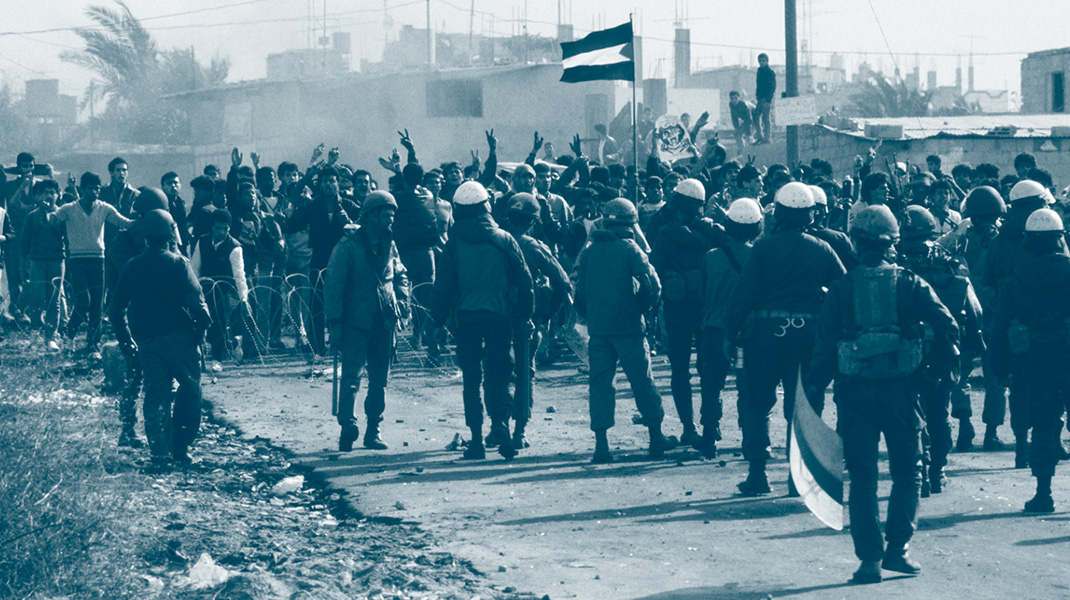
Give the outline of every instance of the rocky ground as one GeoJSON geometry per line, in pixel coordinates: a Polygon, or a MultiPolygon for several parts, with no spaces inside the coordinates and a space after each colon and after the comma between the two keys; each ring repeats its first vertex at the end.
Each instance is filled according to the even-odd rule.
{"type": "MultiPolygon", "coordinates": [[[[529,431],[533,446],[508,463],[491,451],[486,461],[462,461],[456,440],[467,436],[461,403],[459,374],[448,358],[432,364],[404,338],[390,383],[383,433],[390,450],[336,452],[338,428],[329,414],[331,385],[327,363],[273,362],[224,371],[205,392],[248,435],[266,437],[293,451],[293,461],[314,470],[331,488],[348,492],[347,499],[363,513],[416,523],[435,540],[437,547],[470,562],[498,589],[515,588],[554,598],[760,599],[778,597],[867,599],[871,597],[948,598],[1061,597],[1069,593],[1061,553],[1070,541],[1070,521],[1065,511],[1070,482],[1063,471],[1056,476],[1057,513],[1040,517],[1022,515],[1022,505],[1034,492],[1029,471],[1013,469],[1013,452],[973,452],[952,454],[948,471],[953,480],[945,492],[922,501],[912,552],[925,568],[920,578],[893,576],[877,587],[848,584],[856,564],[848,529],[839,533],[823,526],[797,499],[786,497],[785,421],[777,412],[772,421],[777,457],[769,466],[775,493],[763,498],[742,498],[734,486],[745,477],[731,381],[726,396],[721,456],[707,461],[691,449],[678,449],[659,461],[645,460],[646,429],[634,423],[635,407],[622,376],[618,381],[617,425],[609,433],[618,461],[610,465],[590,465],[593,446],[586,406],[586,379],[573,359],[539,372],[534,415],[529,431]]],[[[654,371],[665,401],[666,433],[681,433],[668,390],[668,364],[657,356],[654,371]]],[[[980,432],[981,393],[974,391],[975,425],[980,432]]],[[[889,487],[884,462],[880,494],[883,509],[889,487]]],[[[832,424],[836,413],[830,400],[824,416],[832,424]]]]}
{"type": "Polygon", "coordinates": [[[149,474],[146,450],[117,449],[118,423],[114,400],[99,393],[102,375],[64,357],[39,353],[16,340],[0,345],[0,459],[6,467],[0,479],[0,533],[0,598],[308,598],[530,598],[512,590],[496,589],[468,562],[438,548],[432,536],[414,524],[393,517],[364,516],[336,490],[326,489],[317,474],[294,464],[289,452],[263,439],[245,437],[208,406],[191,467],[162,474],[149,474]]]}
{"type": "MultiPolygon", "coordinates": [[[[765,498],[740,498],[734,485],[745,476],[732,389],[726,395],[722,456],[707,461],[689,449],[678,449],[659,462],[645,460],[645,431],[633,422],[634,406],[623,380],[611,439],[618,461],[610,465],[590,465],[593,437],[587,427],[585,378],[573,360],[539,372],[530,448],[508,464],[492,452],[487,461],[459,461],[464,436],[459,374],[448,358],[431,364],[404,339],[390,384],[384,434],[390,450],[336,452],[337,428],[330,416],[330,365],[283,355],[205,376],[206,422],[192,451],[194,466],[165,474],[148,473],[145,450],[118,450],[115,399],[100,392],[102,373],[64,357],[44,354],[17,338],[0,344],[0,515],[0,598],[605,598],[684,599],[835,598],[1062,597],[1070,593],[1061,556],[1070,540],[1070,519],[1064,511],[1070,482],[1063,472],[1055,480],[1057,513],[1041,517],[1022,515],[1021,505],[1033,492],[1028,471],[1011,469],[1012,452],[952,454],[949,470],[953,482],[944,493],[923,501],[912,552],[925,568],[920,578],[894,577],[875,587],[846,583],[856,565],[848,533],[824,528],[797,499],[786,497],[783,447],[770,468],[775,493],[765,498]]],[[[667,389],[668,367],[658,356],[654,369],[666,400],[666,433],[680,433],[667,389]]],[[[783,441],[783,418],[774,417],[774,441],[783,441]]],[[[879,494],[885,502],[889,486],[885,477],[879,494]]]]}

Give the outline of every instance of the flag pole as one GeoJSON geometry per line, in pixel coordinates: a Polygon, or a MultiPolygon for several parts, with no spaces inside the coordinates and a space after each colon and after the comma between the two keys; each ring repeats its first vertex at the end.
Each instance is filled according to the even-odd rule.
{"type": "Polygon", "coordinates": [[[633,66],[632,89],[632,113],[633,147],[633,160],[635,175],[633,189],[633,200],[638,210],[639,203],[639,183],[638,179],[639,165],[637,137],[637,99],[636,86],[637,70],[635,64],[635,34],[633,14],[629,13],[629,20],[632,26],[632,44],[633,50],[632,54],[633,66]]]}

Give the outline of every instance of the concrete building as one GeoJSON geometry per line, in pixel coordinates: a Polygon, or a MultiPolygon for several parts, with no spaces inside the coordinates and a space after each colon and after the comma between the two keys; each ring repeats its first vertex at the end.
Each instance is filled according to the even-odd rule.
{"type": "Polygon", "coordinates": [[[1067,98],[1070,93],[1070,48],[1063,48],[1030,53],[1021,63],[1022,112],[1031,114],[1048,113],[1067,113],[1067,98]]]}
{"type": "Polygon", "coordinates": [[[1060,190],[1070,182],[1070,115],[1030,115],[1010,114],[945,117],[867,119],[847,119],[837,128],[822,125],[801,127],[799,136],[800,156],[807,161],[812,158],[822,158],[831,161],[839,178],[850,172],[855,156],[863,156],[879,142],[877,164],[881,165],[894,154],[900,161],[907,160],[915,164],[924,164],[925,157],[931,154],[940,155],[946,173],[956,164],[967,163],[974,165],[985,162],[998,166],[1005,173],[1013,173],[1013,159],[1018,153],[1027,152],[1036,156],[1038,167],[1050,171],[1060,190]]]}
{"type": "MultiPolygon", "coordinates": [[[[493,129],[499,141],[499,160],[524,160],[531,148],[532,133],[536,130],[561,153],[566,153],[573,134],[594,138],[594,124],[607,123],[631,100],[631,90],[610,80],[575,84],[560,83],[560,64],[378,74],[351,73],[343,77],[311,80],[264,80],[174,95],[168,99],[193,117],[189,171],[198,171],[206,164],[227,165],[231,147],[238,146],[246,153],[257,150],[269,165],[285,160],[303,160],[318,143],[340,147],[341,161],[363,169],[376,166],[378,159],[399,147],[397,131],[407,127],[426,166],[447,160],[468,161],[472,149],[487,157],[484,130],[493,129]]],[[[385,172],[375,169],[383,180],[385,172]]]]}

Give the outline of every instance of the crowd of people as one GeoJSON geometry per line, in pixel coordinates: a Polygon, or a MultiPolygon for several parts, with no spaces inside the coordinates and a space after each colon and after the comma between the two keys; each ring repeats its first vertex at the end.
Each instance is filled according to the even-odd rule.
{"type": "MultiPolygon", "coordinates": [[[[5,330],[31,336],[42,350],[78,352],[91,362],[100,359],[103,313],[129,365],[121,403],[121,445],[138,446],[136,404],[144,382],[145,429],[157,465],[188,463],[200,416],[200,372],[281,350],[341,358],[335,410],[343,453],[361,440],[355,399],[365,382],[363,447],[387,449],[381,428],[390,368],[401,331],[434,362],[452,347],[463,378],[462,400],[471,438],[463,458],[480,461],[494,447],[507,461],[530,446],[528,428],[537,369],[559,359],[558,338],[583,322],[590,340],[576,353],[585,354],[595,463],[613,462],[607,431],[614,426],[616,371],[622,367],[649,435],[652,460],[679,444],[714,458],[722,435],[722,392],[733,369],[748,477],[737,486],[746,497],[769,494],[770,418],[782,387],[783,414],[790,422],[798,396],[821,413],[831,383],[851,486],[849,505],[860,582],[881,581],[881,568],[915,575],[921,568],[908,554],[919,498],[945,491],[948,453],[974,448],[969,376],[979,361],[984,374],[983,449],[1004,450],[999,434],[1009,407],[1015,467],[1032,469],[1038,488],[1026,512],[1053,512],[1051,481],[1057,461],[1068,458],[1060,437],[1070,383],[1061,367],[1070,356],[1070,263],[1064,226],[1065,202],[1056,202],[1053,178],[1028,153],[1014,157],[1013,172],[1002,177],[996,164],[957,165],[946,175],[937,155],[918,167],[893,157],[880,168],[875,150],[857,159],[852,172],[836,174],[828,161],[761,166],[732,159],[715,137],[698,157],[667,165],[653,152],[642,170],[588,157],[578,135],[561,157],[536,133],[529,156],[509,172],[499,169],[496,137],[487,131],[488,160],[426,167],[407,131],[398,133],[408,156],[379,159],[387,181],[342,163],[339,152],[318,146],[305,170],[289,161],[272,168],[234,148],[226,176],[211,164],[189,183],[194,195],[187,207],[179,173],[163,174],[159,187],[132,188],[127,161],[117,157],[108,165],[109,183],[88,171],[62,188],[31,154],[21,153],[3,189],[2,235],[8,290],[5,330]],[[650,368],[654,352],[667,355],[680,436],[663,433],[664,407],[650,368]],[[878,442],[884,435],[893,487],[883,535],[877,504],[878,442]],[[693,356],[700,383],[697,419],[692,382],[693,356]],[[199,352],[205,341],[212,361],[203,365],[199,352]]],[[[593,154],[612,156],[602,135],[593,154]]]]}

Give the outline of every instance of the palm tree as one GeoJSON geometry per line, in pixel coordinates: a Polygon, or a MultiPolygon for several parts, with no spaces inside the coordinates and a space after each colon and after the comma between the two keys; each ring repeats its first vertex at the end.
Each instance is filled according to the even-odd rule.
{"type": "Polygon", "coordinates": [[[917,117],[926,116],[931,113],[930,99],[931,93],[909,89],[903,81],[893,82],[880,74],[871,72],[868,79],[862,84],[862,89],[851,96],[852,110],[857,116],[873,118],[888,117],[917,117]]]}
{"type": "Polygon", "coordinates": [[[188,117],[160,100],[166,94],[205,88],[223,83],[229,70],[229,60],[213,59],[207,69],[197,61],[193,49],[160,50],[155,40],[122,0],[116,0],[117,9],[96,5],[87,8],[86,13],[96,26],[75,30],[85,43],[85,48],[77,51],[66,51],[61,58],[94,72],[103,83],[90,89],[82,104],[98,99],[105,100],[107,107],[99,123],[127,141],[142,143],[181,143],[188,134],[188,117]]]}

